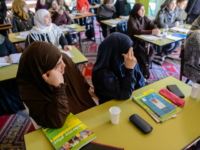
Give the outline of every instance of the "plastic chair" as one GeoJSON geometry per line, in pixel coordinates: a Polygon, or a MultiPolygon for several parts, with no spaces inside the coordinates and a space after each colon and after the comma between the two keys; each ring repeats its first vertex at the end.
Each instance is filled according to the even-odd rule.
{"type": "Polygon", "coordinates": [[[128,20],[124,21],[122,21],[117,24],[117,30],[121,33],[122,33],[126,34],[127,30],[127,24],[128,20]]]}
{"type": "MultiPolygon", "coordinates": [[[[36,130],[42,128],[42,126],[40,126],[30,117],[31,120],[36,130]]],[[[29,115],[29,108],[24,104],[26,103],[23,103],[28,113],[29,115]]]]}

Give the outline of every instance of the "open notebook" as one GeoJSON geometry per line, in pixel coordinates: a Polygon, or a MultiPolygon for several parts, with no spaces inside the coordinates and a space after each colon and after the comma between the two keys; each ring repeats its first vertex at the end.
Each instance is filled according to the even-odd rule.
{"type": "Polygon", "coordinates": [[[16,63],[19,63],[20,58],[22,53],[17,53],[15,54],[11,54],[8,56],[0,57],[0,67],[6,66],[9,65],[16,63]]]}
{"type": "Polygon", "coordinates": [[[22,32],[19,32],[20,35],[14,37],[14,38],[19,39],[26,39],[26,38],[30,32],[31,31],[26,31],[22,32]]]}

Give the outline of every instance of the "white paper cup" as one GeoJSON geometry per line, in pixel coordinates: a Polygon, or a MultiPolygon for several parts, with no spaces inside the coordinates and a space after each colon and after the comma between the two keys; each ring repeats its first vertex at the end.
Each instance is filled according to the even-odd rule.
{"type": "Polygon", "coordinates": [[[115,106],[114,106],[109,109],[111,117],[111,120],[112,124],[118,124],[119,120],[120,112],[121,114],[121,109],[119,107],[115,106]]]}
{"type": "Polygon", "coordinates": [[[192,86],[191,97],[193,98],[197,98],[198,95],[200,91],[200,84],[195,83],[194,82],[192,86]]]}

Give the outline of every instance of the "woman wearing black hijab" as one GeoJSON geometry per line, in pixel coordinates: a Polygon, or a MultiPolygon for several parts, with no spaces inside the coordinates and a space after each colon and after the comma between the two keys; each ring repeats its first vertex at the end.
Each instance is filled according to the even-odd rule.
{"type": "Polygon", "coordinates": [[[136,59],[133,55],[133,51],[132,48],[133,42],[128,36],[121,33],[112,33],[101,43],[98,49],[97,61],[96,62],[93,68],[92,75],[92,80],[94,87],[95,93],[98,97],[99,99],[99,103],[101,104],[108,101],[112,99],[123,100],[127,99],[131,96],[133,91],[141,87],[145,86],[144,79],[136,59]],[[110,43],[114,43],[115,44],[110,44],[110,43]]]}

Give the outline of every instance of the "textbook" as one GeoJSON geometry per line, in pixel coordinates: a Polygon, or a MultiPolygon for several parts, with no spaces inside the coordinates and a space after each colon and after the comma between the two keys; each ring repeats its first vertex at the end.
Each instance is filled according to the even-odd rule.
{"type": "Polygon", "coordinates": [[[124,148],[121,148],[113,146],[103,144],[95,142],[90,142],[90,143],[80,149],[81,150],[124,150],[124,148]]]}
{"type": "Polygon", "coordinates": [[[175,32],[179,32],[186,33],[186,35],[189,31],[189,29],[180,27],[173,27],[168,30],[175,32]]]}
{"type": "Polygon", "coordinates": [[[96,135],[84,124],[75,116],[71,113],[70,114],[67,118],[62,128],[56,129],[47,128],[43,127],[42,129],[44,133],[51,143],[56,150],[78,150],[82,147],[87,144],[91,141],[96,138],[96,135]]]}
{"type": "Polygon", "coordinates": [[[19,63],[20,58],[22,54],[23,53],[14,53],[16,54],[11,54],[8,56],[0,57],[0,67],[6,66],[9,65],[16,63],[19,63]]]}
{"type": "MultiPolygon", "coordinates": [[[[142,93],[142,94],[137,95],[133,97],[133,101],[134,101],[138,104],[145,110],[146,110],[149,115],[157,122],[161,122],[162,123],[169,119],[177,116],[177,112],[178,114],[182,109],[182,108],[177,106],[177,105],[174,104],[170,101],[161,95],[156,93],[153,89],[151,89],[147,91],[142,93]],[[143,101],[142,102],[142,98],[147,98],[145,97],[149,95],[153,96],[151,95],[155,94],[162,98],[167,102],[173,105],[176,109],[165,115],[161,117],[162,116],[160,116],[155,112],[143,101]]],[[[161,108],[164,104],[162,105],[161,103],[161,108]]]]}

